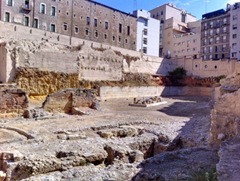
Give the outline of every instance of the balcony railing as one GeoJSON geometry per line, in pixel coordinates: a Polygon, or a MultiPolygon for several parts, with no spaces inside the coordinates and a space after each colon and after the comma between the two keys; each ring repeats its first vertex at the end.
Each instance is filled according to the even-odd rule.
{"type": "Polygon", "coordinates": [[[21,7],[23,10],[30,11],[32,10],[32,6],[28,4],[23,4],[21,7]]]}

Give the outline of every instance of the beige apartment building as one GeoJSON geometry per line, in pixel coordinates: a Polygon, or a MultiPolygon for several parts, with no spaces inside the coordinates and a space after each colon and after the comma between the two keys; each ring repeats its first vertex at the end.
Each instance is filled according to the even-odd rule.
{"type": "Polygon", "coordinates": [[[222,9],[209,13],[205,14],[202,16],[202,20],[201,41],[201,52],[202,60],[226,60],[230,58],[230,12],[222,9]]]}
{"type": "Polygon", "coordinates": [[[197,21],[188,23],[186,24],[174,19],[175,18],[171,18],[165,21],[164,32],[164,37],[166,37],[164,40],[164,48],[168,53],[167,58],[172,58],[177,60],[180,59],[185,59],[183,60],[190,59],[199,59],[200,57],[200,52],[201,32],[201,21],[197,21]]]}
{"type": "Polygon", "coordinates": [[[18,0],[0,0],[0,19],[7,22],[16,23],[31,27],[58,33],[70,36],[102,43],[124,48],[132,50],[136,50],[137,18],[130,14],[118,10],[90,0],[18,0]]]}
{"type": "MultiPolygon", "coordinates": [[[[160,30],[159,51],[159,55],[165,57],[167,54],[168,49],[164,46],[166,46],[165,42],[167,41],[163,39],[167,38],[166,37],[165,34],[167,34],[163,31],[165,31],[165,27],[168,27],[166,20],[173,18],[174,20],[174,21],[178,22],[187,23],[196,21],[196,17],[188,13],[184,10],[178,8],[172,4],[168,3],[169,4],[165,4],[151,10],[150,11],[152,18],[154,18],[160,20],[160,30]]],[[[169,38],[168,36],[167,39],[169,38]]],[[[170,26],[172,26],[171,24],[170,26]]],[[[188,25],[184,25],[186,26],[188,25]]],[[[170,21],[171,23],[171,20],[170,21]]]]}

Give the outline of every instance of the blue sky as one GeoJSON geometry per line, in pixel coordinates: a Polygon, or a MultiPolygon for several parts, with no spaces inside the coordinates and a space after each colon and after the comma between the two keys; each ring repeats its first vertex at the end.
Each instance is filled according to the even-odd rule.
{"type": "Polygon", "coordinates": [[[187,10],[187,12],[191,13],[197,17],[197,19],[201,19],[202,14],[220,9],[225,9],[227,3],[233,4],[235,2],[239,2],[235,0],[184,0],[134,0],[93,0],[95,1],[106,5],[128,13],[134,11],[132,10],[141,9],[150,10],[163,4],[167,3],[171,3],[175,4],[178,8],[187,10]]]}

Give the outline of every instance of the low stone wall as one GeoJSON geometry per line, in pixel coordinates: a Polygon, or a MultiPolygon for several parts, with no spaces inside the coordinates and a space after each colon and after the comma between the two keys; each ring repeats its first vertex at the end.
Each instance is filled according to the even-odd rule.
{"type": "Polygon", "coordinates": [[[169,87],[164,87],[164,88],[161,94],[163,96],[206,96],[210,97],[214,96],[214,88],[208,87],[186,87],[188,86],[181,87],[167,86],[169,87]]]}
{"type": "Polygon", "coordinates": [[[78,108],[90,108],[97,109],[98,107],[98,101],[97,101],[95,96],[91,90],[83,89],[65,89],[49,95],[48,96],[43,104],[43,108],[45,111],[52,112],[61,112],[75,114],[81,114],[81,111],[77,111],[78,108]]]}
{"type": "Polygon", "coordinates": [[[28,108],[28,98],[27,93],[20,89],[6,89],[4,90],[0,90],[0,118],[11,117],[21,116],[23,114],[24,110],[28,108]]]}
{"type": "Polygon", "coordinates": [[[102,99],[123,98],[143,97],[158,96],[208,96],[210,97],[214,95],[214,88],[206,87],[178,87],[168,86],[170,87],[158,86],[138,87],[116,87],[104,86],[100,88],[99,92],[101,100],[102,99]]]}

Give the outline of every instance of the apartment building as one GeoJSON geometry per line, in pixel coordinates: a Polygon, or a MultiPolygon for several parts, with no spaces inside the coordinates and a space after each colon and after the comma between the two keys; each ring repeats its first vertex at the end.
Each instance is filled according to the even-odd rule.
{"type": "Polygon", "coordinates": [[[201,48],[202,60],[225,60],[230,58],[230,14],[229,10],[219,9],[221,10],[219,10],[202,15],[202,19],[201,42],[201,48]]]}
{"type": "Polygon", "coordinates": [[[168,3],[155,8],[151,10],[150,11],[152,18],[154,18],[160,20],[160,28],[159,51],[159,55],[162,56],[166,56],[168,50],[165,48],[163,47],[165,46],[164,42],[166,42],[164,34],[165,28],[163,27],[167,27],[165,25],[166,22],[165,21],[171,18],[175,19],[178,22],[187,23],[196,21],[196,17],[188,13],[184,10],[178,8],[172,4],[168,3]]]}
{"type": "Polygon", "coordinates": [[[164,33],[164,37],[168,37],[164,39],[164,49],[168,52],[167,57],[168,58],[173,58],[177,60],[182,59],[186,60],[189,59],[199,59],[200,57],[200,52],[201,32],[201,21],[191,22],[186,24],[176,20],[173,17],[165,21],[164,33]]]}
{"type": "Polygon", "coordinates": [[[240,27],[240,4],[239,2],[232,5],[228,5],[227,9],[231,9],[230,12],[230,58],[233,59],[237,59],[239,62],[240,58],[240,31],[239,33],[240,27]]]}
{"type": "Polygon", "coordinates": [[[160,25],[160,21],[153,18],[151,18],[151,13],[145,10],[137,10],[133,12],[133,15],[137,17],[137,51],[140,51],[144,53],[145,54],[153,56],[159,56],[159,45],[160,25]]]}
{"type": "Polygon", "coordinates": [[[19,0],[1,0],[0,19],[3,21],[21,24],[31,27],[41,29],[66,35],[79,38],[107,44],[132,50],[136,50],[137,18],[131,14],[126,13],[118,10],[90,0],[19,0]]]}

